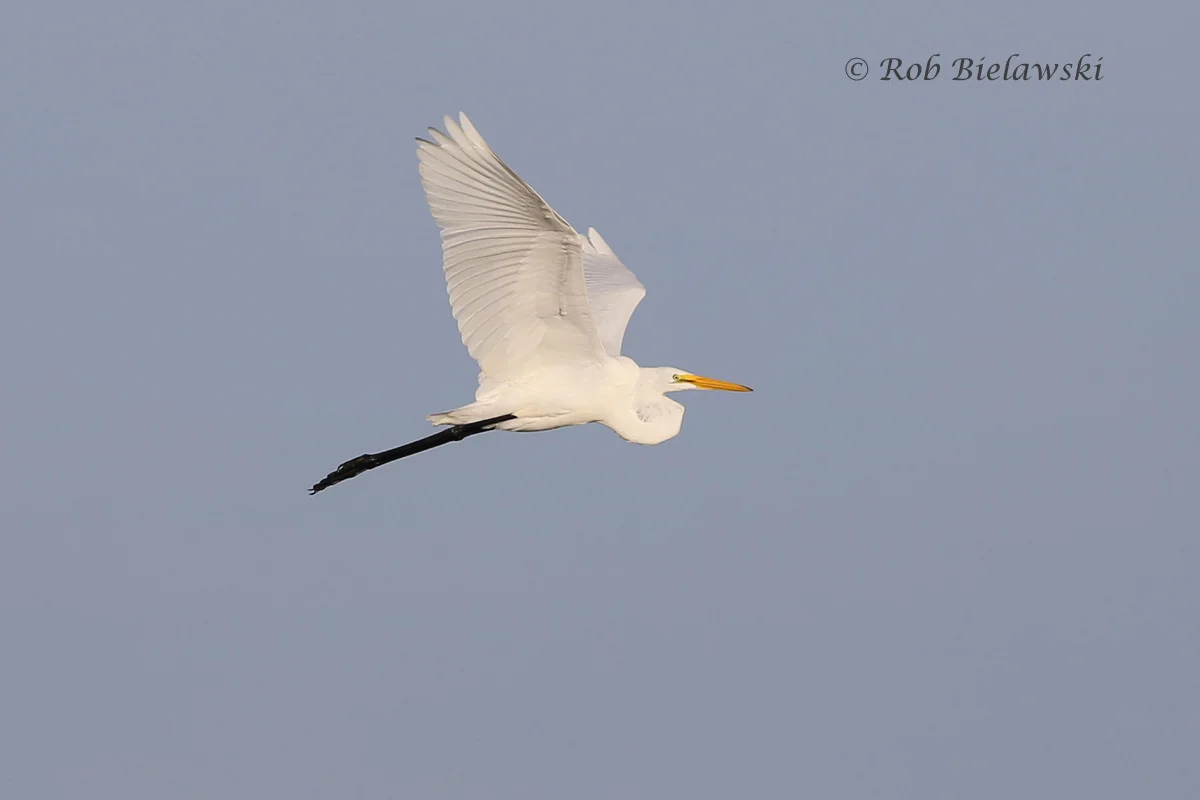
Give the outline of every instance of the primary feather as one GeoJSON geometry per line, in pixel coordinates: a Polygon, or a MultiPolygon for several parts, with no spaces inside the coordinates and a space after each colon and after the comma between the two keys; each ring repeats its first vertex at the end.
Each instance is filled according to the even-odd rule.
{"type": "Polygon", "coordinates": [[[464,344],[486,378],[501,380],[529,372],[540,365],[599,358],[619,351],[626,323],[636,302],[630,305],[631,287],[645,291],[596,233],[593,242],[579,234],[491,150],[464,113],[457,123],[448,116],[444,119],[446,133],[430,128],[430,140],[418,140],[419,170],[429,205],[441,232],[444,268],[451,305],[464,344]],[[599,310],[601,319],[595,319],[593,304],[599,310]]]}

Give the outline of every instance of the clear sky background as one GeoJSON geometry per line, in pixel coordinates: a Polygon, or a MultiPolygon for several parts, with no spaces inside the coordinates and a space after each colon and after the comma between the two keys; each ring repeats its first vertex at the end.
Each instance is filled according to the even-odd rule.
{"type": "Polygon", "coordinates": [[[1192,798],[1200,796],[1200,494],[1198,210],[1196,5],[1183,3],[591,3],[21,2],[5,9],[0,40],[0,782],[11,799],[514,798],[915,798],[1192,798]],[[445,299],[439,241],[418,180],[413,138],[457,110],[578,229],[595,225],[649,289],[624,342],[631,357],[753,385],[754,395],[687,393],[683,434],[660,447],[636,447],[598,426],[541,434],[489,434],[403,461],[309,498],[305,489],[344,459],[427,435],[424,415],[470,401],[476,378],[445,299]],[[952,82],[954,57],[1002,60],[1011,53],[1042,62],[1104,56],[1101,82],[952,82]],[[878,82],[879,60],[940,55],[942,74],[930,82],[878,82]],[[874,70],[862,83],[843,73],[854,56],[874,70]]]}

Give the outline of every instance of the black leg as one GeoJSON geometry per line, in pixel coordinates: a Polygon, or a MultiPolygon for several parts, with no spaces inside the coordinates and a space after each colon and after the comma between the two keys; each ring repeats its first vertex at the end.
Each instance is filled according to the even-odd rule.
{"type": "Polygon", "coordinates": [[[422,439],[379,453],[362,455],[344,463],[310,489],[310,494],[315,494],[320,491],[364,472],[402,458],[493,429],[498,423],[517,418],[510,414],[476,422],[452,426],[422,439]]]}

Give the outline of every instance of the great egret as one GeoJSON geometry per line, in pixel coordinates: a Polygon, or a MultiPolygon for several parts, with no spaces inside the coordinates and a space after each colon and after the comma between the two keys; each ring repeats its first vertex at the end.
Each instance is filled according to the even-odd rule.
{"type": "Polygon", "coordinates": [[[426,417],[432,423],[450,428],[398,448],[349,460],[310,489],[311,494],[391,461],[489,430],[536,431],[599,422],[630,442],[653,446],[679,434],[685,407],[665,396],[667,392],[700,389],[749,392],[749,387],[697,375],[675,367],[642,368],[620,352],[627,321],[645,294],[644,287],[594,229],[581,236],[492,151],[464,113],[457,122],[445,116],[445,132],[429,128],[430,140],[418,138],[419,171],[430,209],[440,229],[449,299],[464,345],[480,366],[479,385],[474,403],[426,417]]]}

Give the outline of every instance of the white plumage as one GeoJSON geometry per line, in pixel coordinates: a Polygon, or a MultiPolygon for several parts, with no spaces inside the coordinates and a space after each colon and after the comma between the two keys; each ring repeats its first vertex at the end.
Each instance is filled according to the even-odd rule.
{"type": "Polygon", "coordinates": [[[418,138],[419,171],[429,206],[441,232],[445,276],[453,315],[467,350],[480,366],[479,385],[474,403],[427,417],[433,424],[453,426],[440,434],[380,454],[367,454],[347,462],[313,488],[315,492],[384,463],[489,429],[532,431],[596,422],[606,425],[628,441],[653,445],[675,436],[681,428],[684,406],[664,396],[667,392],[694,389],[750,391],[747,387],[696,375],[671,367],[643,368],[621,353],[626,326],[646,290],[595,229],[582,236],[494,153],[464,113],[458,121],[445,117],[445,132],[430,128],[428,140],[418,138]]]}
{"type": "Polygon", "coordinates": [[[630,441],[652,445],[679,433],[684,407],[663,396],[666,391],[700,388],[746,389],[737,385],[702,378],[674,368],[643,369],[621,354],[625,329],[646,290],[595,229],[582,236],[494,153],[464,113],[458,121],[445,117],[445,132],[430,128],[430,140],[418,140],[419,170],[430,208],[441,231],[446,279],[452,310],[465,346],[481,368],[480,385],[474,404],[429,417],[436,424],[464,424],[511,413],[518,418],[495,426],[506,430],[538,430],[599,421],[630,441]]]}

